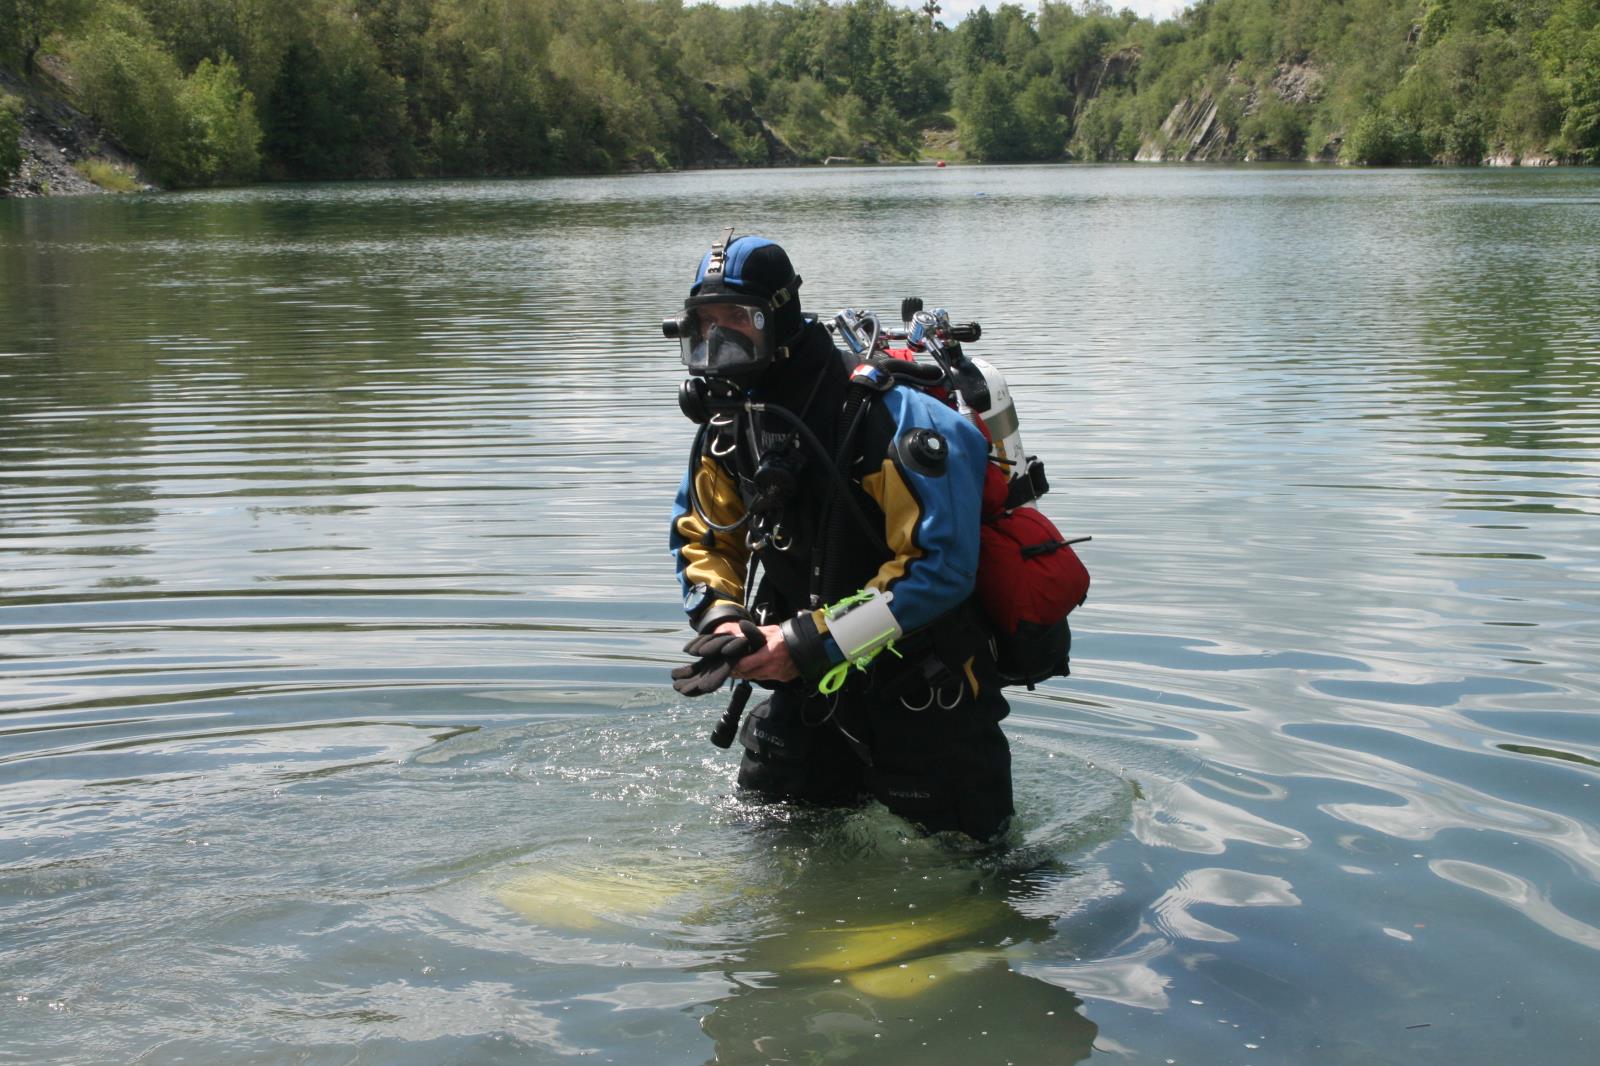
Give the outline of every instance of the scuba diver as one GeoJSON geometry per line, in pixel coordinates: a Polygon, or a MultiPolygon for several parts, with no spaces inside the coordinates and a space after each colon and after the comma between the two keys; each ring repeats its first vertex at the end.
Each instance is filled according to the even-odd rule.
{"type": "Polygon", "coordinates": [[[899,384],[907,366],[840,351],[823,325],[801,312],[799,277],[782,247],[760,236],[733,237],[731,230],[702,257],[682,312],[662,323],[664,334],[678,338],[688,375],[679,404],[699,428],[677,497],[670,538],[690,624],[698,634],[684,649],[695,661],[673,671],[675,689],[696,697],[738,681],[725,726],[736,720],[753,681],[771,692],[739,725],[740,787],[763,798],[850,807],[871,797],[930,832],[958,830],[982,842],[1001,836],[1013,812],[1009,745],[999,723],[1008,713],[985,618],[974,594],[989,445],[982,430],[922,389],[899,384]]]}

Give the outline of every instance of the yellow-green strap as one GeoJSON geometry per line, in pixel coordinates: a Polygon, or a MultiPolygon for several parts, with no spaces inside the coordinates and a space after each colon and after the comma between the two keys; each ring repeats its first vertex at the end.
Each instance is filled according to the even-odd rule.
{"type": "Polygon", "coordinates": [[[864,672],[882,650],[890,651],[898,657],[903,657],[892,641],[878,651],[854,660],[845,660],[831,668],[819,681],[818,690],[822,695],[832,695],[841,689],[846,682],[851,666],[864,672]]]}

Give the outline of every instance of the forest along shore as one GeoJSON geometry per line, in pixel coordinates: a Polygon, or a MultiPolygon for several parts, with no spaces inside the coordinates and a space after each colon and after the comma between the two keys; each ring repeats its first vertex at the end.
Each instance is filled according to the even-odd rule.
{"type": "Polygon", "coordinates": [[[1203,0],[1160,23],[1102,3],[985,6],[954,25],[884,0],[718,7],[651,0],[385,0],[383,4],[314,0],[267,10],[245,0],[212,0],[200,7],[163,0],[0,1],[0,186],[21,193],[239,184],[256,181],[596,173],[836,162],[1313,161],[1360,165],[1600,163],[1600,8],[1588,0],[1203,0]]]}

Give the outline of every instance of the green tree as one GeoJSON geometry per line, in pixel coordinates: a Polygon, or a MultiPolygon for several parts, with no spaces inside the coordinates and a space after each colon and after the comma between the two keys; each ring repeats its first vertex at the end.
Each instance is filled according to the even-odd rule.
{"type": "Polygon", "coordinates": [[[1045,75],[1039,75],[1030,79],[1015,98],[1015,112],[1021,128],[1023,152],[1020,158],[1039,161],[1059,160],[1065,148],[1067,120],[1062,112],[1061,90],[1057,81],[1045,75]]]}
{"type": "Polygon", "coordinates": [[[1344,144],[1344,158],[1349,162],[1373,165],[1391,165],[1425,161],[1427,157],[1419,132],[1398,116],[1386,110],[1374,110],[1357,121],[1344,144]]]}
{"type": "Polygon", "coordinates": [[[847,152],[847,147],[836,124],[826,111],[830,101],[826,90],[821,83],[806,75],[792,82],[784,81],[774,86],[768,98],[780,132],[788,143],[805,158],[818,159],[847,152]]]}
{"type": "Polygon", "coordinates": [[[1563,110],[1557,88],[1541,73],[1535,72],[1526,75],[1513,84],[1499,103],[1499,114],[1494,127],[1509,149],[1519,153],[1534,151],[1550,143],[1561,129],[1563,110]]]}
{"type": "Polygon", "coordinates": [[[1573,160],[1600,160],[1600,5],[1593,0],[1196,0],[1178,18],[1156,23],[1108,3],[1042,0],[1035,15],[1015,2],[980,8],[952,30],[886,0],[788,0],[729,8],[670,0],[0,0],[0,59],[31,70],[39,51],[65,41],[85,102],[166,181],[244,181],[259,168],[272,177],[336,177],[595,170],[685,162],[711,128],[747,163],[769,159],[767,123],[805,159],[837,154],[914,155],[923,127],[949,128],[951,106],[969,155],[990,160],[1053,159],[1066,143],[1084,159],[1128,159],[1182,102],[1209,96],[1236,137],[1230,151],[1259,158],[1298,158],[1342,140],[1348,161],[1473,160],[1500,150],[1550,151],[1573,160]]]}
{"type": "Polygon", "coordinates": [[[568,166],[567,134],[548,117],[561,109],[560,89],[548,75],[545,56],[553,30],[546,9],[512,0],[442,0],[428,32],[433,101],[427,109],[429,128],[446,131],[446,137],[433,137],[425,149],[442,173],[531,173],[568,166]]]}
{"type": "Polygon", "coordinates": [[[23,159],[23,154],[20,142],[22,128],[21,117],[22,106],[20,101],[9,95],[0,92],[0,191],[19,173],[23,159]]]}
{"type": "Polygon", "coordinates": [[[101,12],[101,17],[74,49],[73,60],[83,102],[132,152],[146,159],[158,181],[182,180],[171,151],[182,134],[183,123],[178,100],[183,75],[173,57],[164,50],[141,15],[131,9],[113,6],[101,12]]]}
{"type": "Polygon", "coordinates": [[[1027,70],[1038,51],[1038,36],[1034,26],[1034,15],[1025,11],[1017,4],[1001,4],[994,17],[994,40],[998,61],[1010,70],[1029,73],[1043,73],[1049,70],[1049,59],[1047,55],[1038,55],[1045,65],[1043,70],[1027,70]]]}
{"type": "Polygon", "coordinates": [[[74,51],[74,60],[84,101],[134,153],[143,157],[157,180],[173,185],[205,185],[252,180],[258,174],[260,130],[255,117],[253,97],[244,89],[233,61],[203,62],[186,78],[171,54],[164,50],[141,15],[129,8],[107,7],[100,20],[74,51]]]}
{"type": "Polygon", "coordinates": [[[957,55],[962,66],[969,70],[1003,63],[1002,43],[999,39],[994,18],[985,5],[962,21],[956,33],[957,41],[957,55]]]}
{"type": "Polygon", "coordinates": [[[184,80],[178,95],[178,109],[184,126],[175,152],[185,181],[196,184],[223,184],[253,181],[259,173],[261,130],[256,118],[253,97],[243,86],[233,60],[225,58],[218,63],[203,59],[193,73],[184,80]]]}
{"type": "Polygon", "coordinates": [[[1243,119],[1239,131],[1239,140],[1256,158],[1272,160],[1289,160],[1303,158],[1308,132],[1305,118],[1300,111],[1268,89],[1261,96],[1254,111],[1243,119]]]}
{"type": "Polygon", "coordinates": [[[1584,67],[1568,76],[1565,103],[1565,114],[1560,131],[1559,150],[1586,164],[1600,162],[1600,34],[1596,34],[1580,56],[1584,67]]]}
{"type": "Polygon", "coordinates": [[[1001,67],[991,65],[983,68],[964,82],[957,98],[960,115],[959,130],[963,148],[970,156],[985,161],[1009,161],[1027,158],[1028,152],[1027,135],[1016,105],[1017,91],[1009,74],[1001,67]]]}
{"type": "Polygon", "coordinates": [[[1130,102],[1128,94],[1121,88],[1097,94],[1083,110],[1074,131],[1073,150],[1076,156],[1083,159],[1105,161],[1131,158],[1130,145],[1136,151],[1138,128],[1129,122],[1130,102]]]}
{"type": "Polygon", "coordinates": [[[412,172],[413,145],[402,83],[383,69],[381,54],[359,25],[337,18],[318,19],[305,39],[292,40],[267,96],[266,120],[262,123],[267,154],[282,175],[296,178],[404,176],[412,172]]]}
{"type": "Polygon", "coordinates": [[[1560,97],[1563,114],[1555,147],[1559,152],[1582,162],[1600,162],[1600,8],[1590,0],[1562,0],[1535,36],[1535,47],[1545,73],[1551,78],[1560,97]]]}
{"type": "Polygon", "coordinates": [[[25,78],[33,78],[37,57],[47,39],[54,33],[70,33],[78,29],[93,10],[95,0],[0,0],[0,55],[18,63],[25,78]]]}

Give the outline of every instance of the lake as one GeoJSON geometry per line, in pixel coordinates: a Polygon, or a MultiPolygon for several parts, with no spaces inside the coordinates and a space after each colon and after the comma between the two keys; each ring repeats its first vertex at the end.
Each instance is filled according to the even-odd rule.
{"type": "Polygon", "coordinates": [[[0,204],[0,1063],[704,1062],[1340,1064],[1590,1062],[1600,1046],[1600,172],[1068,166],[790,170],[523,181],[321,185],[0,204]],[[735,758],[705,740],[723,701],[680,699],[666,681],[686,636],[665,527],[693,431],[674,400],[682,369],[658,322],[679,307],[700,255],[728,224],[780,240],[803,276],[805,309],[873,308],[892,320],[907,294],[983,325],[982,354],[1009,377],[1026,446],[1047,461],[1046,511],[1081,547],[1095,584],[1074,621],[1073,675],[1011,694],[1018,821],[1008,850],[987,854],[925,839],[882,809],[811,811],[756,805],[734,793],[735,758]]]}

